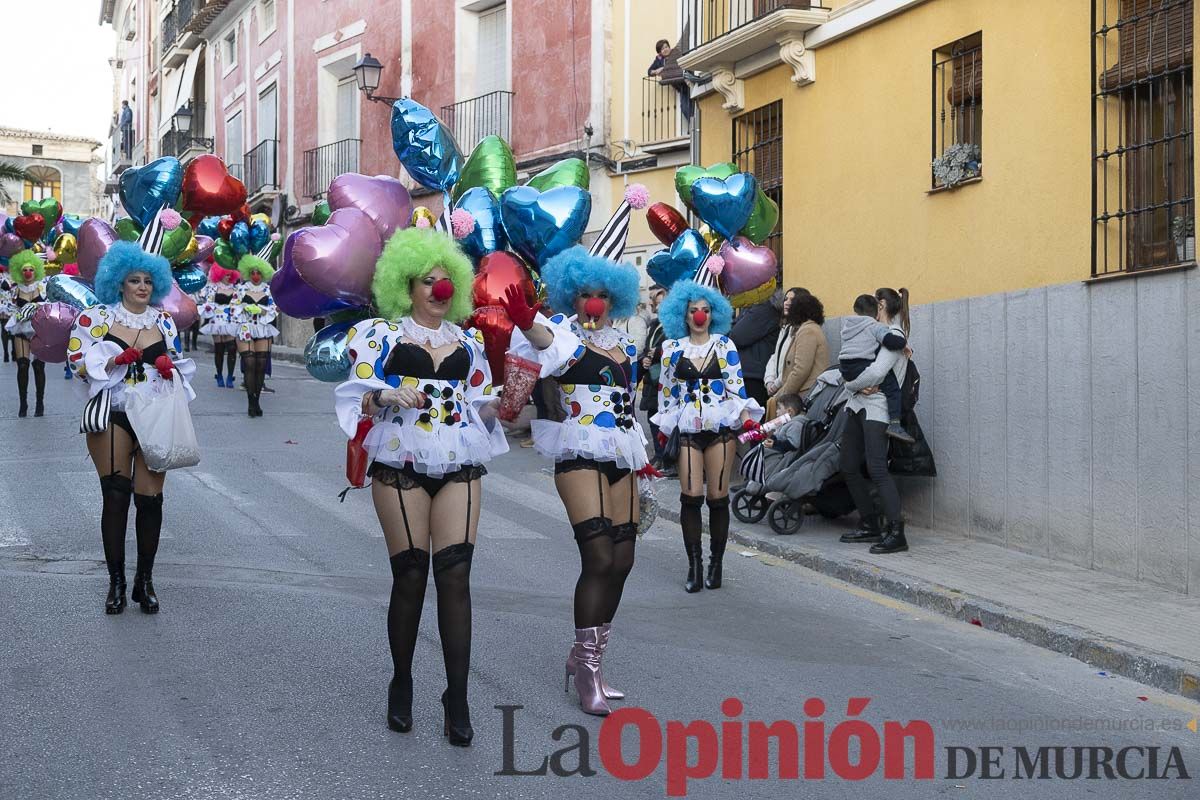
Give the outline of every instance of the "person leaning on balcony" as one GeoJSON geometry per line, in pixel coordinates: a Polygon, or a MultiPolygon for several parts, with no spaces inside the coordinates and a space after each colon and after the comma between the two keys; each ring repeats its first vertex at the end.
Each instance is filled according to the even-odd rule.
{"type": "Polygon", "coordinates": [[[656,55],[647,71],[647,75],[655,77],[660,76],[663,71],[666,64],[666,60],[672,49],[669,41],[665,39],[661,39],[656,42],[655,47],[656,55]]]}
{"type": "MultiPolygon", "coordinates": [[[[663,74],[668,65],[667,59],[671,56],[672,48],[670,42],[665,39],[659,39],[655,45],[656,55],[647,71],[647,75],[663,81],[663,74]]],[[[690,95],[690,89],[681,74],[676,79],[665,82],[673,86],[679,94],[679,109],[685,119],[690,120],[692,116],[692,103],[690,95]]]]}
{"type": "Polygon", "coordinates": [[[121,144],[122,150],[126,153],[130,152],[132,144],[132,126],[133,118],[132,111],[127,100],[123,100],[119,120],[119,126],[121,134],[121,144]]]}
{"type": "Polygon", "coordinates": [[[788,289],[783,308],[784,329],[777,345],[774,367],[768,362],[767,374],[770,397],[768,404],[768,416],[774,411],[774,401],[787,394],[796,394],[805,397],[816,381],[817,377],[829,367],[829,348],[823,329],[824,311],[820,300],[802,288],[788,289]],[[783,337],[790,330],[791,334],[786,346],[782,345],[783,337]]]}

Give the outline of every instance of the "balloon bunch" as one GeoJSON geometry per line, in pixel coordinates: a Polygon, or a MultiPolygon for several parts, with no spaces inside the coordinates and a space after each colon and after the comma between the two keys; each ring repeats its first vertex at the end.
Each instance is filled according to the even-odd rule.
{"type": "Polygon", "coordinates": [[[7,266],[8,258],[24,249],[31,249],[39,253],[45,262],[46,269],[49,274],[57,273],[67,265],[75,262],[77,249],[77,235],[82,219],[76,215],[63,213],[62,207],[58,200],[51,198],[40,200],[28,200],[20,205],[21,214],[16,217],[9,217],[0,211],[0,265],[7,266]]]}
{"type": "MultiPolygon", "coordinates": [[[[47,302],[40,305],[32,319],[34,329],[33,350],[41,360],[59,362],[65,361],[67,336],[80,310],[98,302],[93,286],[99,261],[116,241],[145,241],[145,228],[153,223],[157,224],[156,251],[173,265],[174,286],[161,305],[181,330],[192,326],[199,313],[190,295],[202,289],[208,280],[204,266],[216,248],[215,238],[198,230],[206,215],[238,214],[249,220],[244,184],[229,174],[223,160],[207,153],[192,160],[185,166],[177,159],[169,156],[122,172],[119,183],[120,200],[129,217],[119,219],[112,225],[99,218],[80,219],[60,214],[63,231],[54,242],[54,252],[62,259],[71,249],[64,237],[71,236],[75,267],[47,279],[47,302]]],[[[20,218],[24,232],[33,233],[30,217],[40,218],[44,227],[48,201],[36,212],[20,218]]],[[[0,238],[0,253],[5,244],[0,238]]]]}
{"type": "Polygon", "coordinates": [[[706,224],[699,230],[690,228],[676,208],[657,202],[647,209],[647,219],[652,232],[667,247],[650,257],[646,270],[656,282],[667,287],[682,279],[692,279],[721,288],[735,307],[746,307],[766,300],[777,288],[777,262],[774,252],[763,244],[776,227],[779,215],[778,205],[763,192],[752,174],[738,171],[737,165],[726,162],[707,167],[686,166],[677,170],[675,178],[676,191],[687,207],[706,224]]]}

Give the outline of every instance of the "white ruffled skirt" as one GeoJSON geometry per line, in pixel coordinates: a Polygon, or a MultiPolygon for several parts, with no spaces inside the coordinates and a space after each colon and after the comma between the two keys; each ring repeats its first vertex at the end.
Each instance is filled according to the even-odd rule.
{"type": "Polygon", "coordinates": [[[275,326],[269,323],[243,323],[240,327],[238,335],[242,341],[248,341],[259,339],[274,338],[278,336],[280,332],[275,326]]]}
{"type": "Polygon", "coordinates": [[[584,458],[602,462],[614,462],[622,469],[639,470],[648,463],[646,449],[648,442],[640,426],[636,424],[630,429],[604,428],[593,424],[585,425],[569,420],[561,423],[547,420],[536,420],[531,423],[531,433],[534,445],[538,452],[557,461],[584,458]]]}
{"type": "Polygon", "coordinates": [[[461,426],[438,426],[432,431],[425,431],[415,426],[376,422],[368,434],[364,444],[371,461],[398,468],[407,464],[419,473],[438,478],[466,466],[482,465],[508,451],[508,444],[501,426],[496,422],[490,432],[482,422],[461,426]]]}
{"type": "Polygon", "coordinates": [[[19,322],[17,316],[12,316],[5,325],[5,330],[15,336],[33,337],[34,331],[31,321],[19,322]]]}

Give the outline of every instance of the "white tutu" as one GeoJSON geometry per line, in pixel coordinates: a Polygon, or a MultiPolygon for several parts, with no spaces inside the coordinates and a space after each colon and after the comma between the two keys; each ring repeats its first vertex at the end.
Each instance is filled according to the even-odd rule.
{"type": "Polygon", "coordinates": [[[218,318],[214,318],[201,327],[201,333],[216,336],[228,336],[233,337],[238,335],[240,327],[239,324],[218,318]]]}
{"type": "Polygon", "coordinates": [[[279,330],[273,325],[269,323],[251,323],[247,322],[242,324],[239,331],[239,338],[243,341],[249,341],[257,339],[276,338],[279,334],[279,330]]]}
{"type": "Polygon", "coordinates": [[[5,330],[15,336],[20,336],[33,337],[34,331],[31,321],[19,322],[17,316],[12,316],[5,325],[5,330]]]}
{"type": "Polygon", "coordinates": [[[372,461],[398,468],[407,464],[416,471],[437,478],[466,466],[482,465],[509,449],[502,427],[496,421],[490,433],[477,417],[469,426],[439,426],[432,431],[425,431],[414,425],[376,422],[367,435],[364,445],[372,461]]]}
{"type": "Polygon", "coordinates": [[[602,427],[592,424],[582,424],[569,420],[561,423],[547,420],[536,420],[531,423],[531,433],[536,450],[543,455],[559,461],[582,458],[603,462],[614,462],[622,469],[639,470],[648,463],[646,452],[647,441],[639,425],[626,430],[602,427]]]}

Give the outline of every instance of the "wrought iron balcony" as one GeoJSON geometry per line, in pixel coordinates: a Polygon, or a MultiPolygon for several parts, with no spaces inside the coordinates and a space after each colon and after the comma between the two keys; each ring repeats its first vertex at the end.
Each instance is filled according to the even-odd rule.
{"type": "Polygon", "coordinates": [[[469,153],[487,135],[497,135],[507,141],[511,141],[511,120],[513,92],[500,90],[441,107],[441,118],[453,133],[462,152],[469,153]]]}
{"type": "Polygon", "coordinates": [[[688,35],[683,48],[687,52],[735,31],[744,26],[782,10],[821,10],[821,3],[810,0],[684,0],[684,29],[688,35]]]}
{"type": "Polygon", "coordinates": [[[161,49],[163,65],[168,68],[176,67],[185,60],[187,54],[194,46],[198,46],[199,41],[188,25],[196,18],[196,6],[204,0],[176,0],[162,23],[161,40],[161,49]]]}
{"type": "Polygon", "coordinates": [[[130,126],[123,127],[118,125],[114,128],[110,138],[110,158],[113,174],[116,175],[133,165],[135,134],[134,129],[130,126]]]}
{"type": "Polygon", "coordinates": [[[303,155],[304,173],[304,195],[315,199],[324,195],[333,179],[342,174],[358,171],[361,139],[345,139],[305,151],[303,155]]]}
{"type": "Polygon", "coordinates": [[[172,117],[172,127],[162,138],[160,144],[160,156],[173,156],[184,160],[202,153],[212,153],[214,140],[206,136],[206,111],[204,103],[189,103],[191,114],[189,125],[190,130],[186,132],[180,130],[175,121],[177,117],[172,117]]]}
{"type": "Polygon", "coordinates": [[[233,177],[244,182],[244,176],[245,172],[242,163],[235,163],[231,164],[227,164],[227,172],[233,177]]]}
{"type": "Polygon", "coordinates": [[[642,134],[641,145],[646,146],[682,141],[688,138],[691,129],[690,116],[690,98],[683,94],[687,89],[686,84],[670,85],[661,83],[657,77],[650,76],[642,79],[642,134]]]}
{"type": "Polygon", "coordinates": [[[246,186],[248,196],[253,196],[269,189],[273,190],[278,189],[277,164],[278,139],[269,139],[261,142],[244,156],[245,176],[243,180],[246,186]]]}

